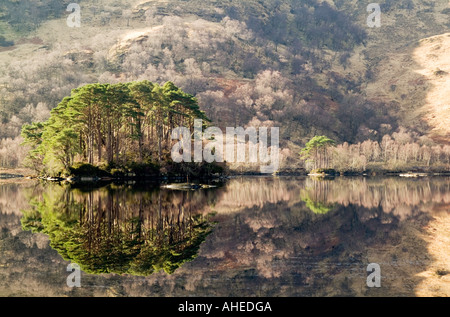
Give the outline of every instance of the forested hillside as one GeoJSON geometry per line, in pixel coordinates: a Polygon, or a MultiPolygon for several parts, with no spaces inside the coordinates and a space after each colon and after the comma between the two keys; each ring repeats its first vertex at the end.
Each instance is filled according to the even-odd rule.
{"type": "MultiPolygon", "coordinates": [[[[0,3],[0,134],[1,142],[0,153],[2,166],[15,166],[24,160],[24,150],[19,150],[21,126],[26,123],[46,121],[51,112],[73,89],[89,83],[114,83],[146,80],[161,84],[170,81],[198,99],[200,109],[220,127],[233,126],[280,126],[280,138],[286,164],[292,167],[303,167],[298,151],[315,135],[326,135],[338,143],[358,144],[368,140],[382,144],[383,137],[394,137],[394,133],[409,133],[417,145],[431,147],[448,142],[448,130],[442,129],[433,134],[434,120],[426,120],[423,110],[433,78],[428,79],[428,86],[417,85],[417,81],[387,81],[383,72],[389,72],[390,78],[399,78],[399,74],[412,73],[419,68],[413,54],[422,39],[447,32],[450,28],[448,0],[426,1],[421,0],[381,1],[381,28],[367,27],[367,3],[359,1],[280,0],[212,1],[124,1],[90,0],[77,1],[81,7],[81,27],[69,28],[66,23],[68,1],[6,1],[0,3]],[[405,58],[411,58],[408,68],[403,67],[405,58]]],[[[444,80],[450,70],[443,67],[437,80],[444,80]]]]}

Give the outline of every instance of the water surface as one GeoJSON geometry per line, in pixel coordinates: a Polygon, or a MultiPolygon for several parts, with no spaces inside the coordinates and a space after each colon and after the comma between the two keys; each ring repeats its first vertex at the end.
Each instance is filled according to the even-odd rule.
{"type": "Polygon", "coordinates": [[[430,224],[449,215],[450,197],[450,179],[442,177],[413,179],[391,178],[338,178],[331,180],[321,180],[302,177],[243,177],[232,179],[214,188],[191,191],[162,189],[153,185],[109,184],[98,188],[33,182],[0,184],[0,295],[25,296],[416,296],[426,277],[423,272],[435,272],[443,282],[450,270],[430,250],[430,242],[426,238],[430,224]],[[78,263],[82,269],[81,287],[70,288],[66,284],[68,263],[78,263]],[[367,287],[367,265],[378,262],[382,272],[382,284],[380,288],[367,287]]]}

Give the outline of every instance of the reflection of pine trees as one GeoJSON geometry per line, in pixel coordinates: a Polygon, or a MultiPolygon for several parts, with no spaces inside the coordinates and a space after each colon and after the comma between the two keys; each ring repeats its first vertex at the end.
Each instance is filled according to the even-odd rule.
{"type": "Polygon", "coordinates": [[[120,187],[116,188],[110,187],[94,191],[85,192],[57,187],[52,189],[58,191],[57,195],[44,195],[43,202],[35,205],[33,210],[24,212],[22,223],[24,228],[42,232],[49,235],[52,246],[66,259],[78,263],[84,271],[91,273],[123,273],[149,275],[162,269],[171,274],[185,262],[195,258],[200,245],[211,231],[212,226],[207,217],[198,211],[205,208],[208,199],[200,193],[186,192],[156,191],[146,192],[141,191],[133,192],[120,187]]]}
{"type": "Polygon", "coordinates": [[[342,206],[356,205],[367,208],[376,208],[380,207],[386,212],[391,212],[405,216],[410,215],[413,211],[411,206],[421,206],[421,210],[438,210],[440,205],[446,205],[450,204],[450,199],[448,195],[450,188],[450,184],[449,179],[445,178],[435,179],[410,180],[398,178],[384,178],[376,179],[356,178],[350,180],[337,178],[331,181],[314,179],[307,179],[305,185],[305,189],[301,190],[301,197],[303,201],[310,200],[312,206],[320,204],[328,207],[334,204],[344,205],[342,206]]]}
{"type": "Polygon", "coordinates": [[[300,197],[305,203],[307,208],[314,212],[316,214],[325,214],[331,211],[335,206],[335,204],[327,201],[327,197],[330,190],[331,185],[332,181],[317,179],[311,179],[310,184],[300,191],[300,197]]]}

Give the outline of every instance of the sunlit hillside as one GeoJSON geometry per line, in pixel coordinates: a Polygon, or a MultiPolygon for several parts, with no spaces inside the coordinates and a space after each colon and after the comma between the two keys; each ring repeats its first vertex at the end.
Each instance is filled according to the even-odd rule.
{"type": "Polygon", "coordinates": [[[414,51],[414,57],[422,68],[417,72],[426,78],[430,87],[426,97],[426,101],[422,108],[425,115],[425,121],[428,122],[432,129],[431,132],[433,137],[441,141],[450,142],[450,73],[450,33],[445,34],[424,39],[420,41],[420,46],[414,51]]]}
{"type": "Polygon", "coordinates": [[[445,83],[448,78],[448,37],[450,8],[447,0],[431,1],[420,0],[386,1],[381,3],[381,28],[367,26],[367,4],[357,1],[254,1],[141,1],[79,0],[81,8],[81,27],[67,27],[67,1],[59,2],[48,0],[25,4],[7,0],[1,5],[0,28],[3,37],[0,41],[0,137],[10,140],[0,146],[8,159],[2,164],[12,168],[23,160],[24,153],[18,150],[20,130],[23,124],[47,119],[50,111],[73,89],[87,83],[147,80],[161,83],[169,80],[197,98],[202,108],[218,127],[235,126],[280,126],[281,146],[290,154],[285,163],[288,167],[302,167],[296,154],[312,136],[324,134],[340,142],[358,143],[368,139],[379,141],[386,135],[392,135],[401,127],[413,132],[433,137],[434,142],[444,143],[448,142],[448,105],[445,100],[448,93],[445,83]]]}
{"type": "Polygon", "coordinates": [[[405,126],[415,126],[438,142],[449,142],[449,107],[448,103],[449,95],[448,75],[449,71],[449,52],[450,38],[448,33],[419,40],[403,49],[388,53],[387,58],[378,65],[375,80],[368,85],[367,92],[371,98],[376,98],[385,103],[390,103],[399,114],[405,126]]]}

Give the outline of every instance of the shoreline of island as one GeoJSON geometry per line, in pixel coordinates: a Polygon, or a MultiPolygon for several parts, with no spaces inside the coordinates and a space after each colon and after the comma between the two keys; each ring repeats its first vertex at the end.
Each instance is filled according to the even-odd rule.
{"type": "Polygon", "coordinates": [[[204,174],[196,175],[166,174],[162,173],[140,174],[135,172],[125,173],[116,176],[110,175],[99,175],[95,174],[91,175],[86,174],[80,175],[56,176],[38,175],[27,169],[0,169],[0,180],[11,180],[24,179],[55,182],[80,183],[113,183],[117,182],[122,183],[132,182],[155,183],[203,183],[225,181],[232,178],[239,177],[310,177],[320,179],[332,179],[340,177],[398,177],[415,179],[429,177],[450,177],[450,171],[426,171],[422,170],[418,171],[411,170],[393,171],[387,170],[365,171],[361,172],[345,171],[341,172],[332,170],[322,171],[290,170],[282,170],[276,173],[270,174],[265,174],[255,171],[237,172],[239,171],[228,171],[224,173],[204,174]]]}

